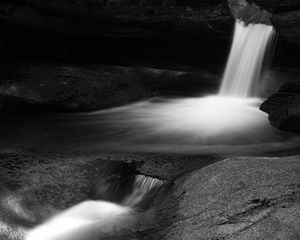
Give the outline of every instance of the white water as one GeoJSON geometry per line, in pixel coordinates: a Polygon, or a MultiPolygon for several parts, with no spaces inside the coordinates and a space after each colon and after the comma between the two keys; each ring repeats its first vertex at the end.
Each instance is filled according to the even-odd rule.
{"type": "Polygon", "coordinates": [[[145,199],[145,198],[153,189],[161,187],[164,181],[142,175],[137,175],[134,183],[132,192],[121,204],[117,204],[105,201],[86,201],[78,204],[54,216],[39,226],[29,231],[25,236],[25,240],[95,240],[106,234],[110,234],[120,229],[131,227],[134,222],[133,213],[136,206],[145,199]]]}
{"type": "Polygon", "coordinates": [[[261,24],[253,24],[245,25],[242,21],[236,20],[234,36],[231,50],[219,94],[210,96],[196,98],[176,99],[152,101],[147,101],[107,111],[96,112],[94,116],[97,122],[96,116],[103,118],[112,123],[111,126],[120,126],[121,130],[124,126],[133,131],[125,138],[124,142],[135,144],[145,143],[143,149],[147,149],[147,139],[153,142],[153,138],[157,146],[173,145],[180,148],[184,145],[188,144],[201,146],[209,144],[213,145],[222,144],[251,144],[276,141],[278,132],[270,126],[266,114],[259,110],[259,106],[263,100],[255,97],[259,91],[259,82],[261,75],[266,52],[270,51],[271,43],[275,33],[272,26],[261,24]]]}
{"type": "Polygon", "coordinates": [[[132,207],[136,206],[146,198],[149,193],[150,195],[152,190],[160,188],[163,184],[163,181],[160,180],[155,178],[149,177],[142,175],[137,175],[134,184],[133,188],[133,192],[122,202],[123,205],[132,207]]]}
{"type": "MultiPolygon", "coordinates": [[[[290,133],[279,131],[270,125],[267,114],[258,109],[263,100],[256,97],[261,72],[263,65],[264,53],[269,50],[274,33],[272,26],[257,24],[244,25],[241,21],[237,21],[231,51],[219,94],[201,97],[169,99],[157,98],[107,110],[81,114],[48,117],[39,120],[30,119],[28,125],[22,126],[18,124],[10,129],[6,135],[12,136],[11,143],[17,145],[25,145],[32,148],[45,148],[49,150],[72,152],[76,151],[81,152],[125,151],[154,152],[199,153],[231,153],[236,152],[245,154],[260,151],[277,151],[296,148],[299,144],[299,139],[290,133]]],[[[2,141],[5,145],[10,140],[7,136],[2,141]]]]}
{"type": "Polygon", "coordinates": [[[259,92],[259,81],[260,79],[265,55],[275,34],[275,32],[272,26],[263,24],[251,24],[245,25],[244,22],[237,20],[235,26],[234,37],[230,54],[220,89],[220,96],[250,97],[257,96],[259,92]]]}
{"type": "Polygon", "coordinates": [[[113,203],[102,201],[86,201],[70,208],[53,217],[41,225],[29,231],[24,240],[79,240],[86,239],[84,240],[94,239],[102,234],[108,233],[122,227],[125,223],[131,219],[131,209],[128,207],[124,207],[113,203]]]}
{"type": "MultiPolygon", "coordinates": [[[[58,136],[60,140],[67,139],[69,144],[74,137],[77,143],[81,138],[89,148],[94,144],[97,149],[106,144],[99,136],[108,139],[108,143],[118,148],[115,143],[122,145],[131,150],[139,148],[143,151],[196,152],[204,152],[206,146],[213,145],[213,153],[216,153],[218,148],[225,145],[226,150],[232,154],[235,144],[247,144],[241,151],[246,154],[253,144],[262,145],[263,150],[267,150],[261,143],[268,142],[280,152],[282,145],[275,145],[271,142],[276,140],[276,136],[282,136],[281,132],[272,128],[267,119],[267,115],[259,110],[260,99],[249,97],[256,94],[263,63],[264,54],[273,35],[273,27],[265,25],[251,25],[245,26],[242,22],[237,22],[233,44],[219,95],[195,98],[147,101],[105,111],[100,111],[80,116],[76,123],[76,116],[72,116],[73,129],[61,137],[59,127],[57,133],[52,131],[56,128],[49,124],[51,135],[58,136]],[[109,125],[110,135],[105,133],[109,125]],[[81,130],[72,135],[77,128],[81,128],[81,130]],[[92,129],[93,134],[87,132],[92,129]],[[84,128],[85,123],[89,128],[84,128]],[[192,146],[190,149],[185,146],[192,146]]],[[[132,194],[125,198],[121,205],[103,201],[86,201],[70,208],[56,215],[30,231],[26,235],[26,240],[83,240],[96,239],[103,234],[128,226],[133,220],[133,208],[143,201],[147,194],[164,183],[160,180],[143,176],[136,177],[132,194]]],[[[43,136],[46,126],[42,125],[41,132],[37,131],[37,136],[43,136]]],[[[61,145],[61,141],[54,138],[54,142],[61,145]]],[[[68,126],[63,123],[61,128],[68,126]]],[[[50,134],[45,139],[50,140],[50,134]]],[[[29,141],[28,134],[24,134],[29,141]]],[[[283,148],[288,146],[285,142],[283,148]]],[[[74,146],[70,145],[73,152],[74,146]]],[[[258,149],[255,145],[254,152],[258,149]]],[[[33,139],[43,140],[37,137],[33,139]]]]}

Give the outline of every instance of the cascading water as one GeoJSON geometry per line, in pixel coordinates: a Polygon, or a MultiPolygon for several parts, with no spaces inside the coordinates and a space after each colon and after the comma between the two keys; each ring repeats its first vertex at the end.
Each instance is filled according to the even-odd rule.
{"type": "MultiPolygon", "coordinates": [[[[281,138],[284,134],[272,128],[267,120],[266,114],[258,110],[260,99],[252,97],[257,95],[259,82],[265,54],[274,36],[274,31],[272,26],[260,24],[250,24],[246,26],[243,22],[237,21],[235,28],[234,39],[219,94],[205,97],[178,99],[154,99],[118,108],[86,114],[55,116],[47,116],[47,120],[40,123],[30,122],[30,127],[26,126],[22,129],[13,129],[11,136],[25,136],[25,140],[21,138],[21,144],[31,144],[32,138],[37,142],[29,146],[37,148],[43,143],[49,151],[52,147],[57,150],[64,146],[68,152],[83,151],[123,150],[149,152],[155,151],[201,153],[234,152],[234,145],[244,153],[249,153],[253,144],[252,152],[258,152],[258,146],[265,151],[269,149],[261,143],[270,143],[270,149],[280,150],[299,147],[299,137],[294,142],[281,144],[276,138],[278,134],[281,138]]],[[[142,175],[138,175],[134,181],[132,193],[119,204],[105,201],[85,201],[57,214],[39,226],[30,230],[26,235],[25,240],[85,240],[94,239],[117,229],[131,226],[133,219],[134,208],[152,196],[163,185],[163,181],[142,175]]],[[[7,204],[9,208],[12,200],[8,198],[7,204]]],[[[12,231],[8,227],[5,231],[12,231]]],[[[4,138],[6,144],[8,138],[4,138]]],[[[15,212],[20,215],[20,211],[15,212]]]]}
{"type": "Polygon", "coordinates": [[[132,193],[123,200],[121,204],[104,201],[86,201],[78,204],[54,216],[39,226],[29,231],[26,235],[25,240],[92,240],[97,239],[103,235],[117,230],[130,227],[134,222],[134,209],[150,195],[154,193],[163,185],[163,181],[158,179],[142,175],[137,175],[134,182],[132,193]]]}
{"type": "Polygon", "coordinates": [[[259,87],[259,81],[262,70],[263,62],[266,52],[275,34],[275,32],[272,26],[263,24],[252,24],[244,25],[246,24],[238,19],[235,24],[235,28],[234,37],[230,54],[222,82],[219,95],[224,96],[249,97],[258,95],[259,87]]]}
{"type": "Polygon", "coordinates": [[[137,175],[134,184],[133,188],[133,192],[124,200],[123,200],[122,204],[126,206],[132,206],[130,207],[136,206],[139,204],[143,201],[147,200],[147,197],[151,197],[152,193],[155,193],[157,189],[158,189],[163,185],[163,181],[155,178],[149,177],[142,175],[137,175]]]}
{"type": "Polygon", "coordinates": [[[85,201],[66,210],[56,215],[41,225],[29,231],[26,235],[25,240],[79,240],[86,239],[84,240],[94,239],[104,234],[106,234],[114,230],[122,228],[124,224],[131,220],[132,217],[130,208],[109,202],[103,201],[85,201]]]}
{"type": "MultiPolygon", "coordinates": [[[[52,149],[56,151],[74,152],[133,151],[145,152],[214,153],[246,153],[264,151],[274,151],[295,148],[299,145],[299,141],[294,135],[280,131],[270,126],[267,115],[259,110],[262,100],[257,97],[259,90],[259,82],[267,52],[272,52],[272,40],[275,34],[272,26],[261,24],[251,24],[245,25],[242,21],[237,20],[230,54],[220,89],[217,95],[189,98],[176,98],[172,99],[158,98],[147,100],[121,107],[89,113],[70,115],[47,116],[47,119],[30,119],[29,125],[11,127],[8,133],[1,135],[19,136],[20,140],[13,137],[12,144],[21,145],[32,148],[52,149]]],[[[8,144],[9,138],[5,137],[2,142],[8,144]]]]}

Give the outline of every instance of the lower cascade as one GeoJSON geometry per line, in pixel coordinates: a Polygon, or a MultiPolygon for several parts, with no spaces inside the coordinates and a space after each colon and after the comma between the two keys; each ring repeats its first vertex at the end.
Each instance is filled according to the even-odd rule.
{"type": "Polygon", "coordinates": [[[102,201],[85,201],[66,210],[56,215],[41,225],[29,231],[26,235],[25,240],[72,240],[93,239],[97,236],[111,232],[112,230],[120,228],[123,224],[131,218],[131,208],[122,206],[110,202],[102,201]]]}
{"type": "Polygon", "coordinates": [[[134,222],[134,209],[138,207],[140,203],[147,200],[150,197],[163,185],[163,181],[158,179],[142,175],[137,175],[134,182],[132,193],[123,200],[121,204],[114,203],[100,200],[96,201],[85,201],[59,213],[47,220],[42,224],[31,230],[25,235],[25,240],[94,240],[106,234],[110,234],[115,231],[130,227],[134,222]]]}

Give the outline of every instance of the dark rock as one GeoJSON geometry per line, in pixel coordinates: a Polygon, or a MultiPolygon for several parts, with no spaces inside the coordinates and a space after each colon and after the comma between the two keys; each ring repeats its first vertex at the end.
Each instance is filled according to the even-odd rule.
{"type": "Polygon", "coordinates": [[[296,132],[300,132],[300,83],[299,78],[295,77],[295,76],[299,76],[299,71],[296,71],[294,75],[295,80],[292,79],[282,86],[279,91],[273,94],[261,105],[260,109],[265,112],[269,114],[269,120],[272,125],[280,129],[296,132]]]}
{"type": "Polygon", "coordinates": [[[280,12],[294,10],[300,8],[300,1],[298,0],[283,0],[279,1],[275,0],[251,0],[254,2],[259,6],[264,8],[272,12],[280,12]]]}
{"type": "Polygon", "coordinates": [[[164,31],[171,32],[186,32],[193,34],[197,31],[204,32],[202,31],[218,34],[229,34],[232,18],[224,1],[205,1],[195,5],[193,1],[182,2],[170,1],[166,0],[160,1],[78,1],[66,1],[43,2],[32,0],[25,0],[12,3],[9,1],[5,1],[0,4],[0,18],[13,23],[41,28],[48,28],[73,34],[96,35],[105,35],[109,34],[120,35],[129,34],[144,35],[156,33],[161,35],[164,31]],[[219,4],[217,2],[224,2],[219,4]]]}
{"type": "Polygon", "coordinates": [[[297,11],[286,12],[275,14],[272,18],[272,22],[280,35],[285,38],[289,41],[299,44],[300,44],[300,10],[295,10],[297,11]]]}
{"type": "Polygon", "coordinates": [[[244,157],[229,159],[209,166],[176,180],[171,193],[158,201],[156,222],[160,225],[154,234],[145,239],[204,239],[208,240],[225,239],[231,240],[235,239],[244,240],[254,239],[259,240],[273,239],[284,240],[288,239],[293,240],[299,239],[300,233],[299,223],[300,219],[300,167],[299,156],[279,158],[266,158],[244,157]]]}
{"type": "Polygon", "coordinates": [[[290,68],[275,68],[265,71],[262,75],[261,84],[260,86],[261,92],[260,96],[264,98],[268,98],[270,95],[274,94],[279,91],[279,90],[283,85],[289,81],[295,81],[297,80],[299,75],[299,71],[298,69],[290,68]]]}
{"type": "Polygon", "coordinates": [[[60,111],[86,111],[115,106],[130,102],[144,97],[148,94],[143,86],[138,83],[133,81],[123,70],[116,67],[108,71],[104,69],[97,71],[84,68],[66,65],[32,64],[22,64],[18,66],[13,66],[13,70],[4,69],[1,74],[2,78],[1,85],[1,109],[9,111],[11,110],[20,111],[31,109],[43,110],[45,108],[60,111]]]}
{"type": "Polygon", "coordinates": [[[253,3],[249,3],[248,1],[244,0],[229,0],[229,6],[231,10],[233,16],[237,19],[243,20],[246,24],[251,23],[261,23],[270,25],[271,23],[271,18],[272,14],[253,3]]]}
{"type": "Polygon", "coordinates": [[[143,99],[163,94],[168,95],[174,95],[194,92],[198,94],[202,90],[214,89],[217,83],[217,78],[208,73],[175,71],[146,68],[131,68],[99,65],[81,66],[76,66],[59,64],[37,63],[23,63],[4,66],[2,66],[0,73],[1,80],[0,89],[0,94],[1,102],[0,106],[2,113],[6,112],[39,111],[89,111],[117,106],[143,99]]]}

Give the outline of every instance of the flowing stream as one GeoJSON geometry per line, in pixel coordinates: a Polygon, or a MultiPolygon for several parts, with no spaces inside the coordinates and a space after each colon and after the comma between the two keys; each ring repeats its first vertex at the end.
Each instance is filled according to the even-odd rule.
{"type": "Polygon", "coordinates": [[[222,82],[219,94],[223,96],[249,97],[258,96],[259,94],[259,82],[266,53],[272,51],[271,47],[275,36],[275,32],[272,26],[263,24],[251,24],[245,25],[244,22],[237,20],[235,24],[235,28],[234,37],[230,54],[222,82]]]}
{"type": "Polygon", "coordinates": [[[268,151],[286,151],[297,148],[299,144],[299,138],[294,134],[277,130],[270,125],[266,114],[258,109],[263,100],[258,98],[260,78],[266,57],[270,54],[275,33],[272,26],[261,24],[252,24],[246,25],[241,21],[237,20],[230,54],[218,95],[205,96],[190,98],[176,98],[172,99],[156,98],[120,107],[88,113],[78,114],[63,114],[40,116],[36,115],[18,119],[2,120],[2,134],[0,138],[0,146],[16,146],[53,151],[88,153],[93,152],[117,151],[190,153],[248,153],[268,151]]]}
{"type": "MultiPolygon", "coordinates": [[[[242,21],[236,21],[234,39],[219,94],[215,95],[190,98],[174,99],[155,98],[121,107],[89,113],[77,114],[37,115],[11,119],[2,119],[1,123],[2,131],[0,138],[0,146],[14,146],[60,152],[84,153],[95,152],[115,152],[119,151],[138,152],[205,153],[243,153],[243,155],[260,152],[285,151],[299,148],[299,137],[291,133],[279,131],[271,126],[268,121],[267,115],[258,109],[263,99],[257,98],[259,91],[259,82],[264,63],[266,53],[268,53],[275,33],[272,26],[260,24],[250,24],[246,26],[242,21]]],[[[121,228],[131,221],[134,210],[141,202],[147,199],[147,195],[162,185],[162,181],[138,175],[133,185],[133,192],[119,204],[102,201],[87,201],[74,206],[56,215],[30,231],[27,235],[26,240],[33,240],[88,239],[116,228],[121,228]]]]}
{"type": "Polygon", "coordinates": [[[25,240],[94,240],[106,234],[112,234],[112,232],[117,232],[122,229],[131,228],[134,223],[134,213],[133,209],[138,207],[143,201],[145,201],[163,185],[163,181],[142,175],[137,175],[133,184],[133,189],[131,194],[130,194],[119,204],[106,201],[85,201],[74,206],[54,216],[35,228],[29,231],[26,235],[25,240]]]}

